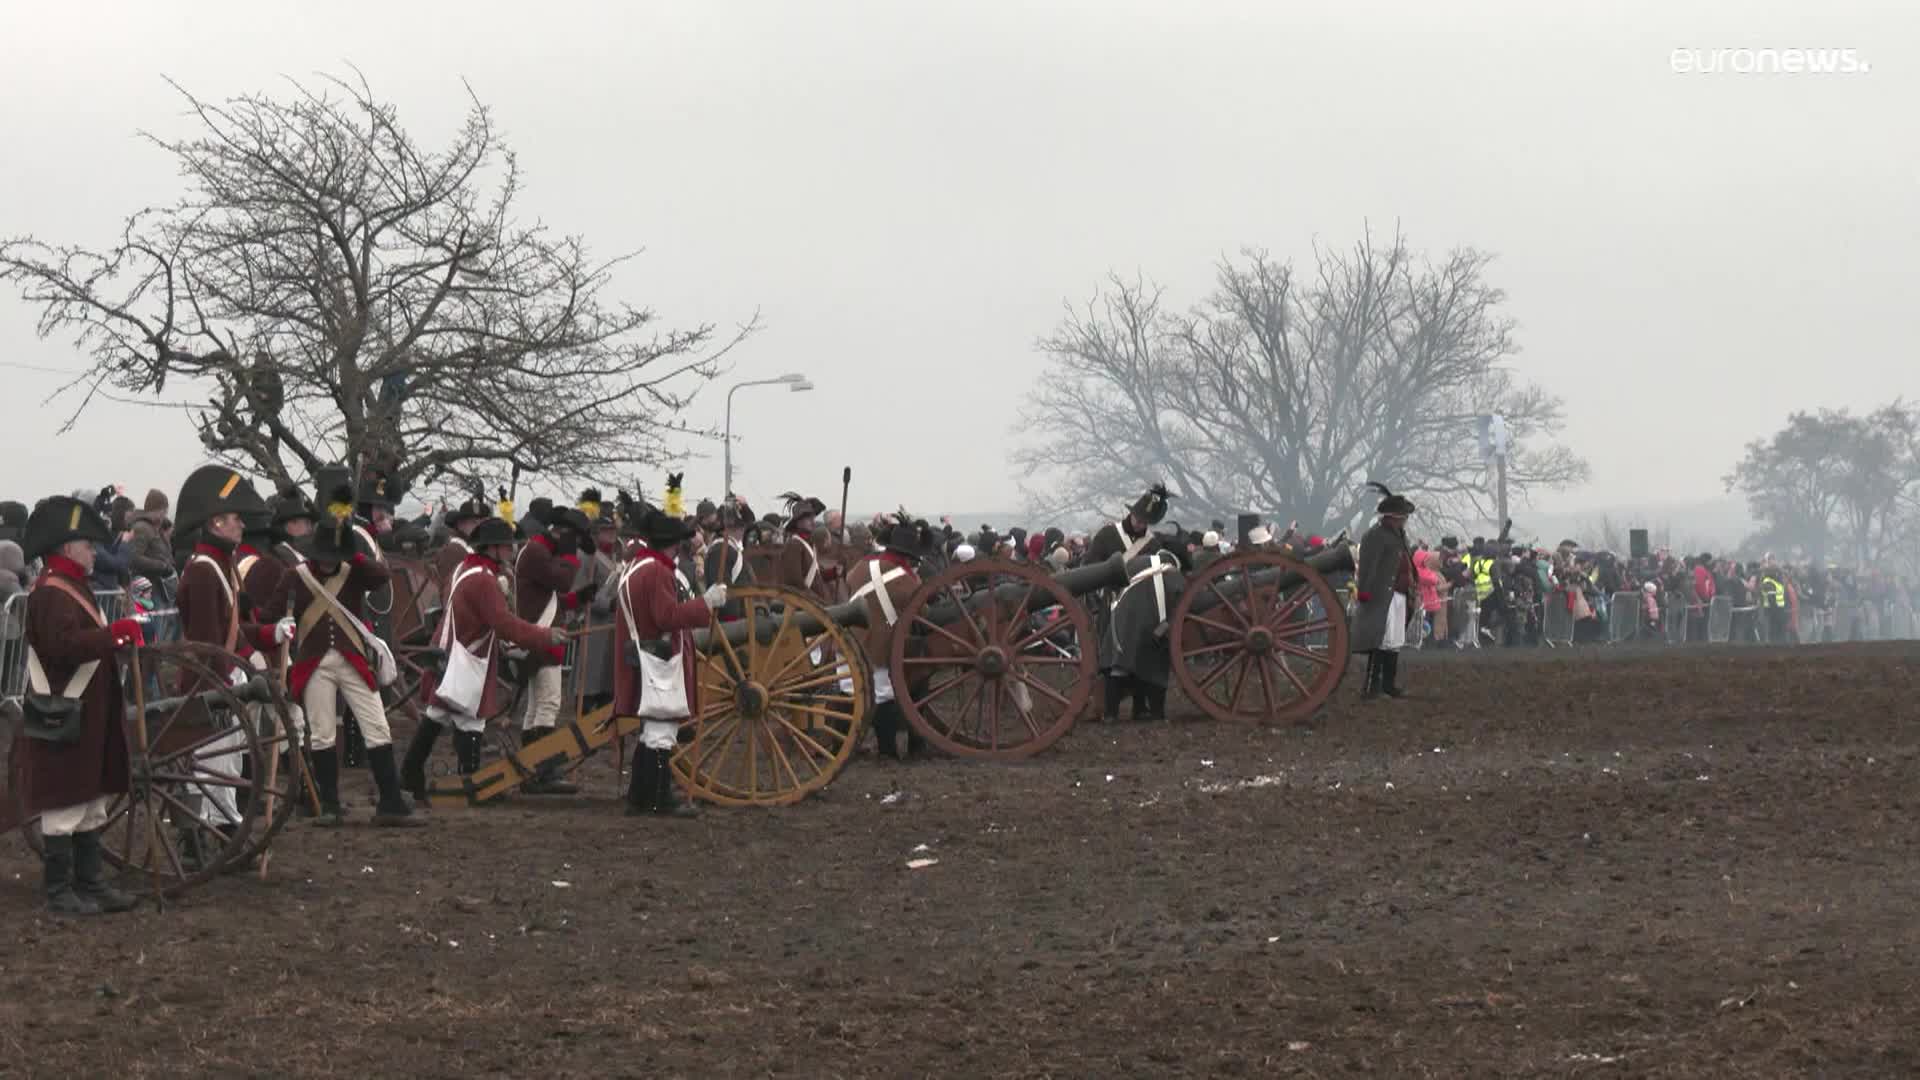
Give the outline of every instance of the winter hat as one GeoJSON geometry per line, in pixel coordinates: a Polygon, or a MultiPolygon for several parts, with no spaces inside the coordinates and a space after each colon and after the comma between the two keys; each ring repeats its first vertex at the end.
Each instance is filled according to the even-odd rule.
{"type": "Polygon", "coordinates": [[[143,508],[148,514],[156,513],[166,514],[170,507],[168,496],[162,491],[157,489],[152,489],[146,494],[143,508]]]}

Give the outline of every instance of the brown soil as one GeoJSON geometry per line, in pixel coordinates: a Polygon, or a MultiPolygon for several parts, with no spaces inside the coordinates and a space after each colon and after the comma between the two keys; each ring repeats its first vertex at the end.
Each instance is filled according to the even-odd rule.
{"type": "Polygon", "coordinates": [[[1241,730],[1209,722],[1082,727],[1053,752],[1014,767],[947,761],[889,769],[863,757],[822,798],[782,811],[709,811],[697,822],[623,819],[606,759],[581,771],[595,796],[438,814],[430,831],[290,828],[277,844],[268,879],[226,878],[163,912],[56,922],[37,907],[36,865],[15,837],[0,857],[0,903],[16,930],[0,959],[0,1070],[10,1074],[472,1077],[1541,1075],[1912,1075],[1920,1066],[1913,775],[1919,765],[1910,723],[1919,645],[1777,651],[1523,653],[1405,664],[1418,699],[1361,708],[1350,695],[1309,729],[1241,730]]]}

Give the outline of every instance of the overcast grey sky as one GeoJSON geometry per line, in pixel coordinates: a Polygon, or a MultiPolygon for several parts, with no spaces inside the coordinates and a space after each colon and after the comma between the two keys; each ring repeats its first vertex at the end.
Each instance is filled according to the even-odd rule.
{"type": "MultiPolygon", "coordinates": [[[[105,245],[123,215],[178,190],[168,162],[133,133],[183,125],[163,73],[214,99],[356,64],[425,144],[450,136],[469,82],[509,135],[530,184],[523,207],[607,253],[644,247],[617,290],[674,323],[742,321],[759,309],[766,330],[736,354],[735,379],[804,371],[819,388],[806,396],[760,387],[737,396],[737,487],[761,500],[790,486],[836,497],[841,465],[855,466],[855,504],[987,509],[1016,505],[1004,452],[1019,396],[1041,367],[1031,343],[1111,268],[1156,277],[1184,304],[1207,288],[1216,257],[1250,244],[1305,260],[1315,239],[1348,244],[1369,221],[1432,251],[1467,243],[1499,253],[1496,275],[1521,326],[1521,372],[1568,398],[1568,440],[1595,468],[1589,487],[1541,500],[1555,509],[1714,497],[1739,448],[1801,406],[1866,406],[1920,390],[1912,353],[1920,172],[1920,7],[1909,2],[1357,3],[844,3],[146,2],[0,6],[0,234],[105,245]],[[1676,48],[1854,48],[1872,70],[1850,75],[1677,74],[1676,48]]],[[[60,376],[7,366],[0,437],[10,497],[111,482],[174,489],[200,456],[182,416],[162,410],[98,405],[69,436],[54,438],[65,408],[40,404],[60,376]]],[[[67,341],[36,339],[32,309],[0,295],[0,361],[63,370],[81,363],[67,341]]],[[[719,445],[687,464],[690,496],[720,488],[719,445]]],[[[690,418],[719,423],[724,383],[706,393],[690,418]]]]}

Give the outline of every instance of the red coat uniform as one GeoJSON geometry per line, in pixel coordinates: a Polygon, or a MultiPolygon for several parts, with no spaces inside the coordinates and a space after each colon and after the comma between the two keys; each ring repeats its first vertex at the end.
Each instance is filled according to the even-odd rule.
{"type": "Polygon", "coordinates": [[[26,640],[41,661],[51,694],[63,693],[76,669],[88,661],[100,661],[81,697],[86,727],[78,741],[63,746],[15,734],[11,759],[19,810],[29,816],[86,802],[100,796],[129,791],[129,762],[123,722],[122,678],[111,633],[96,617],[86,574],[77,564],[54,554],[45,559],[46,569],[26,600],[26,640]],[[84,604],[47,581],[56,574],[89,600],[84,604]]]}
{"type": "Polygon", "coordinates": [[[630,565],[616,586],[624,594],[615,598],[614,715],[634,716],[639,710],[641,691],[640,671],[628,651],[635,636],[644,644],[670,635],[684,665],[689,708],[693,715],[698,715],[696,658],[690,632],[709,624],[709,611],[702,599],[689,597],[679,587],[672,562],[660,552],[641,546],[634,548],[630,565]],[[631,628],[626,615],[631,610],[631,628]]]}
{"type": "Polygon", "coordinates": [[[829,596],[828,575],[810,541],[799,535],[789,536],[782,550],[777,567],[777,583],[809,593],[825,601],[829,596]]]}
{"type": "MultiPolygon", "coordinates": [[[[578,606],[577,599],[571,590],[579,568],[577,556],[558,554],[552,539],[544,534],[534,537],[523,547],[516,561],[514,588],[516,613],[520,619],[540,624],[549,606],[553,606],[554,616],[545,625],[552,625],[559,615],[578,606]]],[[[529,648],[528,667],[544,667],[564,662],[565,647],[529,648]]]]}
{"type": "Polygon", "coordinates": [[[243,659],[249,658],[255,650],[272,648],[272,625],[261,625],[239,607],[240,593],[228,553],[216,545],[198,544],[181,572],[177,601],[184,639],[230,650],[243,659]]]}
{"type": "MultiPolygon", "coordinates": [[[[372,663],[351,633],[342,628],[337,618],[329,610],[320,612],[304,634],[296,633],[293,661],[288,674],[288,683],[296,701],[302,698],[307,682],[329,652],[337,651],[358,671],[370,689],[378,692],[378,685],[372,663]]],[[[385,585],[391,579],[389,567],[357,554],[346,566],[347,577],[337,596],[341,606],[354,615],[363,611],[367,594],[385,585]]],[[[308,612],[316,604],[327,609],[296,571],[288,570],[284,575],[282,597],[278,605],[305,628],[309,620],[308,612]]],[[[324,587],[330,579],[310,564],[308,570],[324,587]]]]}
{"type": "Polygon", "coordinates": [[[264,624],[276,621],[279,616],[274,607],[279,600],[283,577],[288,573],[286,564],[269,554],[261,552],[250,544],[242,543],[235,549],[234,558],[235,577],[240,586],[243,619],[264,624]]]}
{"type": "MultiPolygon", "coordinates": [[[[549,642],[549,630],[516,617],[509,608],[498,582],[500,565],[480,554],[473,554],[462,565],[462,570],[475,566],[483,571],[466,577],[447,600],[447,611],[454,619],[455,637],[478,656],[483,646],[488,667],[484,696],[477,713],[481,717],[491,716],[499,710],[497,674],[500,639],[534,652],[545,649],[549,642]]],[[[422,685],[423,701],[432,704],[436,682],[430,675],[422,685]]]]}

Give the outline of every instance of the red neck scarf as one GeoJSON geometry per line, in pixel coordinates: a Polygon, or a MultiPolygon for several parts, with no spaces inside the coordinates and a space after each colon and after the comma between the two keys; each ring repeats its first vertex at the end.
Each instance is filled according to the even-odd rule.
{"type": "Polygon", "coordinates": [[[45,571],[50,574],[58,574],[84,586],[88,581],[88,575],[85,569],[72,560],[58,554],[48,554],[43,561],[45,571]]]}

